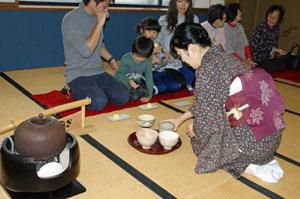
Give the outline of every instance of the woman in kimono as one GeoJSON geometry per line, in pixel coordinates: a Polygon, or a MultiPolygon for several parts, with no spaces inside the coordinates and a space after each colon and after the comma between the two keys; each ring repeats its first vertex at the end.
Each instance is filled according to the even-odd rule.
{"type": "Polygon", "coordinates": [[[264,68],[270,72],[274,72],[281,69],[272,68],[272,65],[268,64],[269,60],[275,56],[281,56],[287,54],[286,50],[278,48],[279,39],[280,31],[280,25],[284,17],[285,13],[283,7],[280,5],[273,5],[268,8],[265,16],[265,20],[259,24],[251,35],[249,42],[251,51],[253,56],[253,60],[257,63],[258,66],[264,68]]]}
{"type": "Polygon", "coordinates": [[[281,132],[285,125],[280,114],[284,112],[283,100],[276,90],[272,78],[264,70],[259,68],[249,71],[245,65],[232,56],[225,53],[221,45],[212,46],[208,34],[201,25],[193,23],[183,23],[177,27],[170,43],[171,50],[196,70],[195,94],[192,108],[187,112],[176,118],[169,120],[174,123],[176,128],[186,120],[194,118],[193,122],[187,126],[187,134],[191,139],[193,151],[197,157],[197,161],[195,169],[195,173],[204,173],[213,172],[219,169],[223,169],[232,175],[238,177],[244,172],[251,174],[266,182],[275,183],[283,176],[283,171],[278,163],[274,158],[274,152],[278,149],[281,139],[281,132]]]}

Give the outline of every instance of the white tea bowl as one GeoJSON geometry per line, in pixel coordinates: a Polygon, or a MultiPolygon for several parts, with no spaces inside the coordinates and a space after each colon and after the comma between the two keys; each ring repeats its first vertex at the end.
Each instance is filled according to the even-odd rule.
{"type": "Polygon", "coordinates": [[[148,114],[141,114],[143,115],[139,115],[138,118],[138,124],[142,127],[146,128],[150,127],[154,124],[155,118],[155,116],[148,114]]]}
{"type": "Polygon", "coordinates": [[[160,144],[164,147],[164,149],[168,150],[172,149],[172,147],[176,145],[178,141],[179,137],[179,134],[173,131],[170,131],[166,130],[168,131],[163,131],[159,133],[159,140],[160,144]]]}
{"type": "Polygon", "coordinates": [[[138,141],[142,146],[143,149],[150,149],[152,145],[156,142],[158,136],[158,132],[155,130],[148,128],[141,128],[136,131],[136,136],[138,141]]]}

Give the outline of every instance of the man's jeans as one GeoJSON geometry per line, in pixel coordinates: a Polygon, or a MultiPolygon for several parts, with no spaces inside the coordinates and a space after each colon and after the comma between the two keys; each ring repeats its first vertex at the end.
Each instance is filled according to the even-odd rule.
{"type": "Polygon", "coordinates": [[[102,74],[91,76],[85,76],[79,77],[75,79],[68,84],[71,89],[73,96],[76,100],[83,99],[87,97],[91,97],[91,104],[87,106],[87,109],[98,111],[102,110],[109,102],[119,105],[122,105],[128,102],[129,98],[129,90],[117,80],[107,73],[102,73],[102,74]]]}

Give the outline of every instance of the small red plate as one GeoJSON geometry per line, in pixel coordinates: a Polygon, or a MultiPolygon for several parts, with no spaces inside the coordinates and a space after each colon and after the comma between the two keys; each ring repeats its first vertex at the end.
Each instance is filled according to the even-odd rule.
{"type": "Polygon", "coordinates": [[[169,153],[177,149],[181,146],[182,142],[180,138],[179,138],[177,143],[176,145],[171,148],[173,149],[168,150],[164,149],[164,147],[160,144],[159,139],[152,145],[150,149],[143,149],[141,145],[138,141],[136,136],[136,132],[132,132],[128,137],[128,143],[137,150],[143,153],[145,153],[155,155],[160,155],[169,153]]]}

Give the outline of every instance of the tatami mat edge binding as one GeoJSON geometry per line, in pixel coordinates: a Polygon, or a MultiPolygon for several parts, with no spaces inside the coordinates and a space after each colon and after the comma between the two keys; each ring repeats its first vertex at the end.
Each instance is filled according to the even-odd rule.
{"type": "Polygon", "coordinates": [[[26,96],[29,98],[44,109],[47,109],[48,107],[44,105],[32,98],[32,94],[27,90],[19,84],[14,80],[4,73],[2,72],[0,72],[0,76],[16,88],[26,96]]]}
{"type": "Polygon", "coordinates": [[[275,152],[274,155],[279,158],[288,162],[299,167],[300,167],[300,162],[299,162],[288,157],[284,155],[277,152],[275,152]]]}
{"type": "Polygon", "coordinates": [[[300,88],[300,86],[295,84],[289,83],[279,80],[275,79],[274,81],[276,81],[276,82],[284,84],[298,88],[300,88]]]}
{"type": "Polygon", "coordinates": [[[283,199],[283,197],[263,187],[246,178],[242,176],[240,176],[240,177],[236,179],[242,182],[252,188],[265,195],[266,196],[270,197],[272,199],[283,199]]]}
{"type": "Polygon", "coordinates": [[[285,109],[286,112],[299,116],[300,116],[300,113],[294,111],[288,110],[290,109],[285,109]]]}

